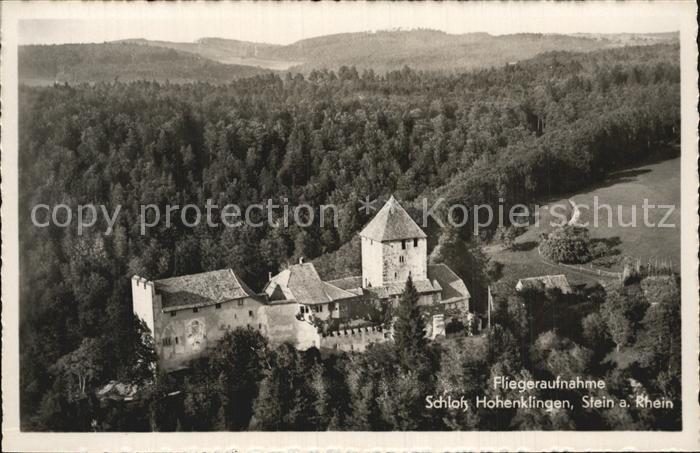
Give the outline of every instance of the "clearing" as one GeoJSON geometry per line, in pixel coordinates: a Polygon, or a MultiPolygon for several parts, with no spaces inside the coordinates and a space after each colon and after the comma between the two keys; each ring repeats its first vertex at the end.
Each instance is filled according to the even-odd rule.
{"type": "MultiPolygon", "coordinates": [[[[643,264],[656,261],[670,263],[678,269],[680,264],[680,158],[667,160],[611,173],[605,181],[582,192],[557,199],[539,207],[539,222],[528,227],[527,231],[516,239],[514,250],[503,250],[497,246],[485,247],[485,251],[494,260],[504,264],[503,276],[516,279],[547,274],[563,273],[575,284],[596,282],[600,277],[591,274],[544,262],[538,254],[537,247],[541,233],[550,232],[563,216],[570,217],[572,212],[571,199],[580,209],[579,224],[587,224],[592,239],[605,239],[609,242],[615,244],[621,255],[641,260],[643,264]],[[646,226],[643,205],[645,200],[658,207],[648,209],[647,224],[655,226],[646,226]],[[658,227],[663,218],[663,224],[674,226],[658,227]],[[661,208],[659,204],[670,206],[661,208]],[[610,206],[610,212],[604,205],[610,206]],[[626,226],[634,221],[634,225],[626,226]]],[[[621,264],[611,266],[610,271],[620,271],[621,264]]]]}

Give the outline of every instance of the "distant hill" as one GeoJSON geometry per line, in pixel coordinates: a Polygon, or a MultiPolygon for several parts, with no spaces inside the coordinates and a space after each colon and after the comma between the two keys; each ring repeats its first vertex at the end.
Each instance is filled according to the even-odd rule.
{"type": "Polygon", "coordinates": [[[272,50],[281,46],[270,44],[215,38],[204,38],[192,43],[187,43],[160,41],[152,41],[141,39],[121,41],[125,43],[131,43],[171,49],[195,54],[221,63],[242,65],[277,70],[285,70],[301,62],[295,61],[287,61],[283,58],[274,57],[273,59],[256,57],[258,54],[265,55],[270,54],[272,50]]]}
{"type": "Polygon", "coordinates": [[[167,47],[190,52],[225,63],[246,64],[274,69],[291,69],[303,72],[321,68],[336,69],[342,65],[355,66],[359,69],[371,68],[379,72],[399,69],[406,66],[422,70],[445,70],[456,71],[495,66],[530,58],[546,51],[566,51],[585,52],[608,48],[635,45],[647,45],[678,40],[678,33],[648,34],[613,34],[609,35],[581,34],[576,35],[522,34],[495,36],[485,33],[451,34],[433,30],[409,30],[335,34],[307,39],[288,45],[273,45],[215,38],[202,39],[194,43],[173,43],[139,40],[142,44],[167,47]]]}
{"type": "Polygon", "coordinates": [[[83,82],[122,81],[142,80],[169,81],[175,83],[202,81],[217,83],[227,82],[238,78],[251,76],[270,71],[250,66],[226,64],[192,53],[162,47],[122,42],[89,44],[39,45],[20,46],[18,52],[19,77],[21,82],[30,85],[44,85],[59,82],[79,83],[83,82]]]}
{"type": "Polygon", "coordinates": [[[531,58],[544,52],[555,51],[585,52],[634,45],[646,45],[678,41],[678,33],[649,34],[577,35],[526,34],[493,36],[486,33],[452,34],[431,30],[410,30],[336,34],[302,40],[289,45],[277,45],[217,38],[204,38],[192,43],[183,43],[138,39],[99,44],[71,44],[47,46],[21,46],[19,52],[20,80],[29,84],[44,84],[59,81],[75,82],[142,79],[177,82],[184,82],[197,80],[218,83],[271,71],[289,70],[307,73],[315,69],[336,69],[342,66],[355,66],[358,70],[371,69],[380,73],[408,66],[420,70],[456,72],[496,66],[531,58]]]}

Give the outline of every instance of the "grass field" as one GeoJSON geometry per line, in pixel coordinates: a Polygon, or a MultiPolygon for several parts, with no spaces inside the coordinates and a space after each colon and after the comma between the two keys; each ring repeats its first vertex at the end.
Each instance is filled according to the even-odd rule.
{"type": "MultiPolygon", "coordinates": [[[[581,211],[578,223],[589,223],[588,228],[592,239],[605,239],[615,243],[622,256],[641,259],[642,263],[653,260],[672,262],[678,269],[680,265],[680,157],[613,173],[603,183],[579,193],[553,200],[540,207],[539,223],[528,228],[526,232],[516,239],[516,250],[504,251],[496,247],[488,247],[484,250],[495,260],[503,264],[504,277],[520,278],[547,274],[564,273],[575,284],[596,281],[598,277],[585,273],[545,263],[540,258],[536,247],[541,233],[552,231],[552,221],[558,221],[551,211],[569,216],[573,210],[568,200],[572,199],[581,211]],[[645,226],[643,204],[646,198],[649,205],[671,205],[676,207],[663,222],[674,227],[645,226]],[[602,207],[606,204],[612,207],[612,216],[602,207]],[[599,207],[597,216],[594,211],[596,200],[599,207]],[[634,217],[637,223],[633,226],[624,226],[631,223],[634,217]]],[[[649,208],[646,223],[656,225],[667,215],[668,208],[649,208]]],[[[610,270],[620,270],[620,265],[612,266],[610,270]]]]}

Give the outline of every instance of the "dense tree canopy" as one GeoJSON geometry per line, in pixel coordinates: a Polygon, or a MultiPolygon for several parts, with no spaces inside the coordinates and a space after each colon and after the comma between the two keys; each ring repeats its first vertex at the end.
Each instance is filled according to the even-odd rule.
{"type": "MultiPolygon", "coordinates": [[[[665,154],[680,138],[678,45],[657,45],[580,54],[552,53],[505,67],[460,74],[421,73],[407,68],[382,74],[348,68],[310,74],[262,75],[219,86],[202,83],[176,85],[142,82],[20,88],[19,144],[21,307],[21,409],[23,424],[41,429],[66,429],[57,413],[89,411],[88,395],[108,380],[145,372],[135,364],[129,276],[137,274],[153,279],[231,266],[253,287],[260,288],[268,274],[301,256],[312,258],[337,250],[367,221],[367,214],[357,211],[357,200],[395,193],[402,200],[443,197],[466,204],[528,203],[546,195],[569,191],[598,180],[609,170],[665,154]],[[274,227],[186,226],[177,214],[169,226],[162,222],[140,234],[140,205],[194,204],[203,209],[207,199],[220,206],[233,202],[243,208],[270,198],[279,204],[337,204],[339,225],[274,227]],[[104,204],[109,213],[122,206],[110,233],[103,218],[79,235],[74,226],[37,228],[30,221],[31,208],[38,204],[104,204]],[[68,396],[86,394],[78,405],[68,396]]],[[[211,373],[193,373],[185,383],[186,395],[178,404],[161,382],[151,404],[151,429],[198,429],[198,424],[243,428],[249,418],[231,413],[232,400],[251,408],[253,426],[301,429],[306,416],[318,409],[336,424],[359,429],[415,428],[392,402],[407,397],[416,376],[393,367],[378,351],[349,359],[365,365],[349,368],[347,381],[338,378],[343,361],[330,366],[281,348],[270,356],[271,369],[237,368],[216,374],[217,382],[208,382],[211,373]],[[267,398],[283,393],[299,398],[294,407],[307,412],[277,418],[265,401],[246,396],[260,377],[259,392],[267,398]],[[184,403],[189,419],[168,420],[168,406],[184,403]],[[271,364],[284,362],[292,367],[283,373],[271,364]],[[340,400],[327,399],[340,387],[340,400]],[[201,412],[217,411],[211,418],[199,417],[201,412]],[[302,362],[316,371],[301,373],[302,362]],[[369,386],[356,384],[374,375],[369,386]]],[[[629,320],[625,301],[611,302],[612,342],[623,348],[637,343],[636,328],[651,322],[642,316],[629,320]]],[[[505,330],[493,338],[506,349],[489,351],[491,358],[520,369],[525,351],[510,351],[513,334],[505,330]]],[[[643,367],[662,367],[670,374],[675,368],[659,359],[658,348],[666,347],[661,326],[656,341],[645,342],[643,367]]],[[[677,316],[672,305],[663,305],[653,317],[667,327],[677,316]]],[[[464,362],[463,375],[453,378],[467,382],[484,378],[464,362]]],[[[608,345],[589,323],[587,331],[593,344],[608,345]]],[[[482,286],[488,270],[481,269],[468,279],[482,286]]],[[[478,423],[477,417],[450,421],[450,427],[478,423]]],[[[674,385],[659,381],[658,389],[674,389],[674,385]]],[[[418,428],[434,422],[420,419],[418,428]]],[[[454,242],[454,233],[442,241],[454,242]]]]}

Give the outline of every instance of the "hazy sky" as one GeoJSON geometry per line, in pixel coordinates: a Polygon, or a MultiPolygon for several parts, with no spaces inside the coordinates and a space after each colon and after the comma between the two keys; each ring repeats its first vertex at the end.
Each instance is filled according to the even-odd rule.
{"type": "Polygon", "coordinates": [[[130,38],[177,41],[193,41],[202,37],[220,37],[251,41],[286,44],[305,38],[336,33],[393,29],[431,28],[453,33],[484,32],[503,34],[526,32],[545,33],[632,33],[677,31],[680,25],[676,15],[679,6],[673,2],[660,1],[654,2],[576,3],[572,4],[550,3],[530,3],[524,4],[504,3],[486,4],[428,3],[418,4],[372,3],[351,4],[269,3],[217,4],[205,3],[148,4],[142,3],[109,3],[48,5],[31,13],[41,19],[21,20],[19,30],[20,44],[81,42],[99,42],[130,38]]]}

